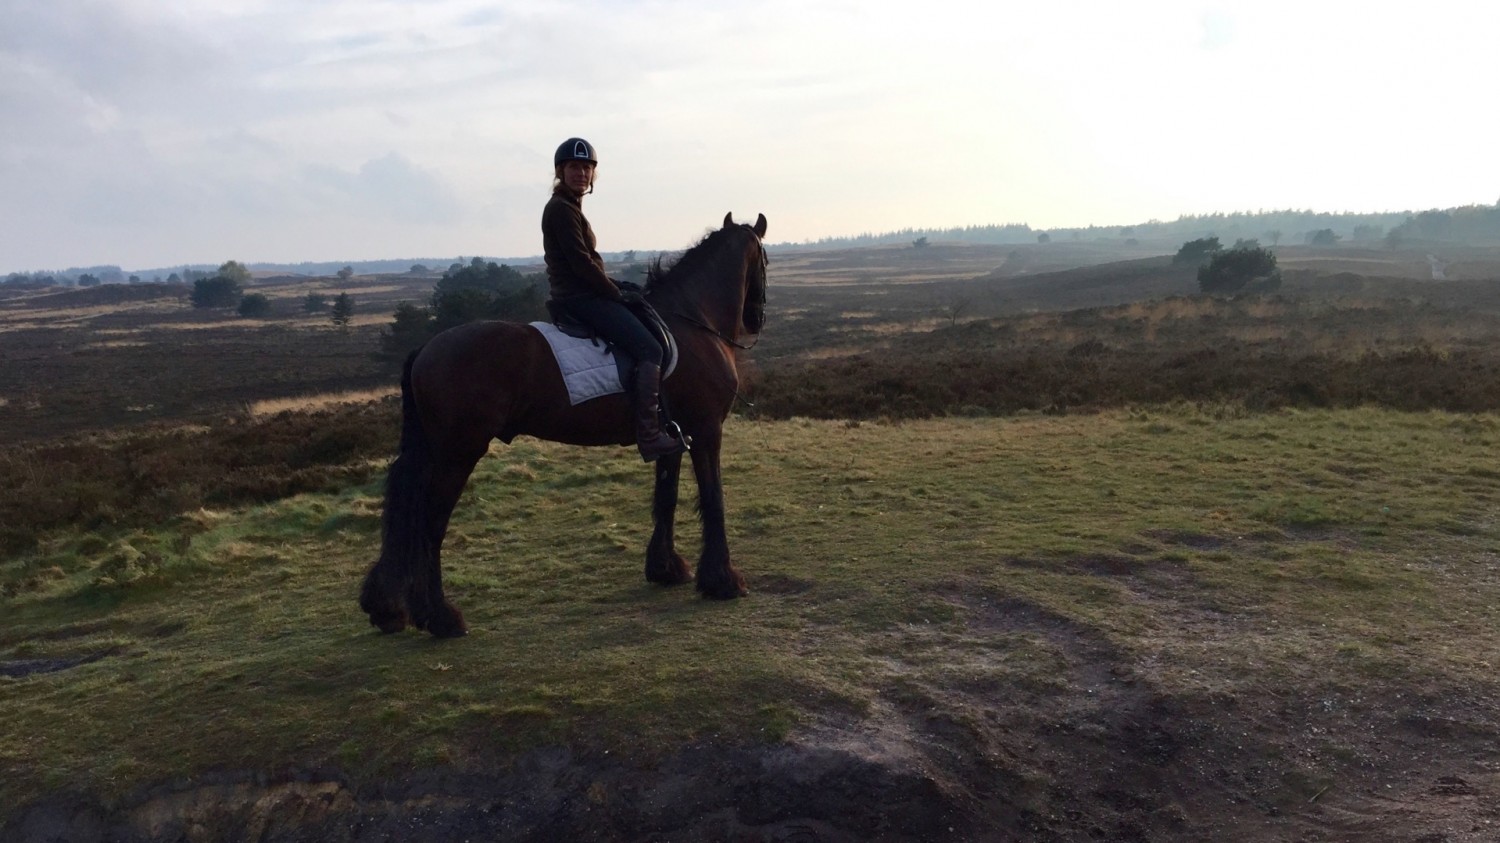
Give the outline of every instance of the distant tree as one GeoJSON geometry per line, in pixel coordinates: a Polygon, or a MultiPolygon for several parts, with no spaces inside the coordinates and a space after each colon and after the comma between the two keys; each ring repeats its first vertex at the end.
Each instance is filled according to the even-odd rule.
{"type": "Polygon", "coordinates": [[[194,280],[190,299],[194,308],[215,308],[234,307],[239,301],[243,291],[240,284],[232,278],[221,276],[194,280]]]}
{"type": "Polygon", "coordinates": [[[623,253],[621,258],[622,262],[629,264],[635,262],[637,258],[637,254],[636,250],[628,250],[623,253]]]}
{"type": "Polygon", "coordinates": [[[422,346],[432,335],[432,316],[427,308],[420,307],[402,301],[397,307],[393,315],[393,321],[387,330],[383,331],[380,340],[382,357],[397,361],[404,360],[408,353],[422,346]]]}
{"type": "Polygon", "coordinates": [[[173,284],[179,284],[183,283],[181,276],[174,272],[169,275],[166,283],[173,284]]]}
{"type": "Polygon", "coordinates": [[[412,274],[424,274],[430,271],[428,267],[420,263],[412,265],[409,271],[412,274]]]}
{"type": "Polygon", "coordinates": [[[203,270],[198,270],[187,267],[182,270],[182,280],[186,283],[191,283],[196,281],[213,277],[211,273],[203,270]]]}
{"type": "Polygon", "coordinates": [[[138,284],[142,283],[141,278],[137,275],[133,274],[128,277],[128,284],[138,284]]]}
{"type": "Polygon", "coordinates": [[[1042,232],[1037,235],[1037,242],[1040,244],[1045,244],[1051,242],[1051,237],[1049,233],[1045,232],[1042,232]]]}
{"type": "Polygon", "coordinates": [[[430,302],[430,311],[434,318],[433,333],[464,323],[481,319],[507,319],[517,321],[527,321],[545,317],[540,275],[526,276],[511,267],[475,258],[466,266],[447,272],[435,286],[430,302]]]}
{"type": "Polygon", "coordinates": [[[92,287],[101,285],[100,279],[95,275],[87,273],[83,273],[78,277],[76,282],[78,287],[92,287]]]}
{"type": "Polygon", "coordinates": [[[1354,226],[1351,236],[1355,242],[1374,242],[1382,239],[1385,232],[1382,226],[1370,224],[1360,224],[1354,226]]]}
{"type": "Polygon", "coordinates": [[[1235,249],[1254,248],[1259,248],[1261,243],[1256,239],[1244,239],[1242,238],[1237,240],[1231,248],[1235,249]]]}
{"type": "Polygon", "coordinates": [[[1279,288],[1282,280],[1275,256],[1268,250],[1255,246],[1233,248],[1217,252],[1207,264],[1200,267],[1197,274],[1200,290],[1208,294],[1233,294],[1247,289],[1256,292],[1269,292],[1279,288]]]}
{"type": "Polygon", "coordinates": [[[346,265],[337,271],[336,276],[341,280],[346,281],[353,277],[354,271],[351,266],[346,265]]]}
{"type": "Polygon", "coordinates": [[[333,304],[329,320],[335,325],[341,328],[347,327],[355,311],[354,299],[346,292],[341,292],[335,300],[333,304]]]}
{"type": "Polygon", "coordinates": [[[1387,247],[1392,250],[1399,249],[1403,242],[1403,227],[1399,226],[1389,231],[1385,236],[1384,241],[1387,247]]]}
{"type": "Polygon", "coordinates": [[[240,300],[237,311],[240,316],[248,318],[257,318],[269,315],[271,311],[271,303],[266,295],[258,293],[251,293],[243,296],[240,300]]]}
{"type": "Polygon", "coordinates": [[[1310,232],[1305,235],[1306,241],[1309,245],[1320,246],[1333,245],[1342,238],[1330,228],[1325,228],[1310,232]]]}
{"type": "Polygon", "coordinates": [[[956,326],[957,320],[970,311],[974,302],[971,297],[961,295],[953,298],[948,305],[943,311],[943,315],[947,317],[951,326],[956,326]]]}
{"type": "Polygon", "coordinates": [[[303,308],[306,313],[318,313],[328,308],[328,299],[326,295],[318,292],[309,292],[304,299],[303,304],[303,308]]]}
{"type": "Polygon", "coordinates": [[[915,248],[924,248],[929,245],[929,241],[926,236],[922,236],[912,242],[912,246],[915,248]]]}
{"type": "Polygon", "coordinates": [[[233,280],[238,285],[248,285],[252,280],[251,274],[247,267],[237,261],[231,260],[221,265],[216,273],[219,277],[233,280]]]}
{"type": "Polygon", "coordinates": [[[1185,242],[1173,258],[1173,264],[1195,264],[1200,266],[1222,250],[1222,246],[1217,235],[1185,242]]]}
{"type": "Polygon", "coordinates": [[[1119,232],[1120,236],[1124,237],[1128,237],[1134,234],[1135,230],[1133,226],[1126,226],[1121,228],[1119,232]]]}
{"type": "Polygon", "coordinates": [[[1282,238],[1283,234],[1279,229],[1273,229],[1266,232],[1264,236],[1272,242],[1273,246],[1279,245],[1279,240],[1282,238]]]}
{"type": "MultiPolygon", "coordinates": [[[[435,285],[427,308],[403,302],[396,308],[391,325],[382,333],[380,356],[392,360],[400,360],[440,331],[460,324],[483,319],[502,319],[521,322],[547,318],[544,303],[545,276],[539,274],[525,275],[511,267],[477,258],[466,263],[455,263],[435,285]]],[[[632,265],[624,274],[629,275],[632,270],[644,272],[644,265],[632,265]]]]}

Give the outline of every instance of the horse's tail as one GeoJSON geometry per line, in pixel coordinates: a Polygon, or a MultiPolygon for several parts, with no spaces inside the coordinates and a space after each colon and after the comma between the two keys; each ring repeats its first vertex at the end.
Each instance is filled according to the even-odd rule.
{"type": "Polygon", "coordinates": [[[388,469],[384,494],[382,552],[364,580],[360,598],[360,606],[370,617],[370,622],[386,633],[404,629],[409,619],[406,596],[413,581],[422,576],[432,551],[427,524],[427,488],[431,477],[433,461],[432,448],[422,424],[412,388],[412,365],[420,349],[407,356],[401,380],[402,420],[398,455],[388,469]]]}

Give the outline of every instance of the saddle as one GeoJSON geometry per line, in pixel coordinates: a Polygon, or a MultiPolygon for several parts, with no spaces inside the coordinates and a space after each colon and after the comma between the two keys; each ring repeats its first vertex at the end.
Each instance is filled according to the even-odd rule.
{"type": "MultiPolygon", "coordinates": [[[[663,348],[662,379],[666,380],[673,372],[678,361],[678,350],[673,335],[660,315],[641,295],[642,286],[626,281],[615,281],[616,285],[626,294],[624,304],[653,335],[663,348]]],[[[596,344],[605,343],[606,350],[614,354],[622,383],[627,383],[635,365],[634,359],[610,345],[595,333],[593,329],[570,316],[552,300],[547,300],[546,305],[552,324],[563,333],[576,338],[590,340],[596,344]]]]}

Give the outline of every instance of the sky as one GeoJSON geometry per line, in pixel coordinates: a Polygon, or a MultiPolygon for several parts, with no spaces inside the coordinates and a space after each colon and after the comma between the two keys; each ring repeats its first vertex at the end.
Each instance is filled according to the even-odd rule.
{"type": "Polygon", "coordinates": [[[1418,3],[1143,0],[1137,3],[785,0],[53,0],[0,0],[0,273],[112,264],[131,269],[238,260],[245,263],[537,255],[555,147],[571,135],[590,139],[601,158],[597,188],[583,204],[603,251],[682,249],[731,213],[745,222],[764,212],[773,244],[917,228],[1024,223],[1036,228],[1129,224],[1193,214],[1287,208],[1365,212],[1440,208],[1500,201],[1500,74],[1494,70],[1500,2],[1431,0],[1418,3]]]}

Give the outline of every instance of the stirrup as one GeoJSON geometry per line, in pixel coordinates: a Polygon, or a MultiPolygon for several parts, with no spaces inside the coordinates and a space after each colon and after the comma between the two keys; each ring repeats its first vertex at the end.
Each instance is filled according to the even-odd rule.
{"type": "Polygon", "coordinates": [[[663,432],[672,437],[681,441],[685,451],[690,451],[692,446],[692,440],[690,436],[685,433],[675,421],[667,421],[662,427],[663,432]]]}

